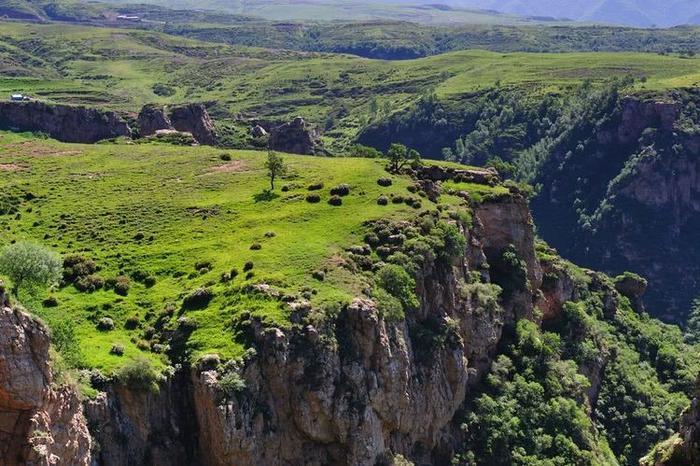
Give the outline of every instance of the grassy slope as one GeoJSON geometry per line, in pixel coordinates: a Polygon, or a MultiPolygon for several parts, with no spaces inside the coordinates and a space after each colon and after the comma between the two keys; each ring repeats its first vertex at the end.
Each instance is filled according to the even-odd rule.
{"type": "MultiPolygon", "coordinates": [[[[437,8],[433,5],[418,6],[409,3],[357,0],[325,0],[303,1],[273,0],[248,0],[244,1],[214,0],[199,1],[183,0],[153,0],[146,3],[172,8],[206,10],[252,16],[273,20],[357,20],[394,19],[430,24],[468,23],[489,24],[513,24],[535,22],[526,18],[473,9],[451,9],[437,8]]],[[[131,0],[125,1],[117,0],[109,3],[118,4],[135,3],[131,0]]]]}
{"type": "Polygon", "coordinates": [[[299,114],[319,125],[325,125],[329,115],[334,117],[334,128],[328,135],[347,142],[372,118],[383,115],[370,115],[370,100],[377,98],[381,110],[392,112],[400,110],[426,92],[434,91],[446,100],[457,100],[463,95],[494,86],[497,81],[510,86],[526,86],[535,92],[554,91],[588,78],[599,80],[630,75],[648,78],[638,87],[652,90],[694,85],[700,81],[699,60],[639,53],[568,53],[556,54],[500,53],[481,51],[454,52],[422,59],[392,62],[328,54],[308,54],[219,45],[149,32],[61,25],[26,25],[14,23],[0,23],[0,71],[6,76],[0,79],[0,95],[15,91],[31,93],[48,100],[97,105],[136,112],[144,103],[157,102],[211,101],[216,118],[226,118],[241,112],[253,116],[284,118],[299,114]],[[171,97],[156,96],[152,88],[157,82],[174,86],[177,92],[171,97]]]}
{"type": "Polygon", "coordinates": [[[362,243],[364,221],[379,218],[400,218],[415,215],[415,209],[402,205],[377,206],[376,200],[380,193],[407,193],[408,179],[397,178],[393,187],[380,188],[375,181],[386,174],[381,161],[365,159],[333,159],[296,156],[286,156],[292,172],[280,185],[287,184],[292,188],[267,201],[259,198],[268,185],[262,152],[228,151],[233,160],[226,163],[219,158],[222,151],[214,148],[188,148],[160,145],[71,145],[0,132],[0,191],[7,194],[32,192],[38,198],[22,202],[19,216],[0,216],[0,245],[19,238],[44,242],[63,254],[77,252],[94,259],[103,269],[98,274],[104,278],[141,271],[156,277],[156,285],[149,289],[133,281],[129,295],[123,298],[105,289],[88,295],[68,286],[56,292],[59,307],[42,309],[35,302],[38,312],[51,323],[68,318],[74,320],[87,365],[109,370],[139,352],[131,338],[140,339],[140,330],[124,330],[125,319],[138,314],[144,327],[151,325],[168,302],[176,305],[175,322],[183,295],[210,282],[217,296],[207,309],[185,313],[200,325],[188,342],[195,355],[215,351],[228,358],[240,354],[243,348],[228,327],[234,314],[249,309],[279,325],[287,325],[287,311],[267,299],[250,297],[237,292],[244,284],[265,282],[293,294],[311,283],[318,292],[311,300],[317,305],[348,300],[362,288],[358,278],[334,266],[333,258],[346,247],[362,243]],[[329,187],[346,182],[354,188],[341,207],[327,205],[329,187]],[[314,182],[325,182],[321,204],[306,203],[307,186],[314,182]],[[115,319],[117,330],[108,333],[95,331],[96,320],[105,316],[115,319]],[[241,273],[231,284],[219,284],[220,275],[236,267],[241,273]],[[195,262],[212,261],[214,269],[202,275],[195,272],[195,262]],[[114,343],[125,345],[125,359],[107,354],[114,343]],[[242,269],[246,261],[254,261],[254,277],[247,281],[242,269]],[[312,272],[329,267],[328,277],[322,282],[312,279],[312,272]],[[259,252],[249,249],[254,242],[263,245],[259,252]],[[276,234],[271,239],[265,236],[270,230],[276,234]],[[134,239],[140,232],[145,238],[141,240],[134,239]]]}

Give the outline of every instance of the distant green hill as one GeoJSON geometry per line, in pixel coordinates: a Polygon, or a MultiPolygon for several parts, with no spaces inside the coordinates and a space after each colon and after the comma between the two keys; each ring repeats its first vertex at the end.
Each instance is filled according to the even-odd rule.
{"type": "Polygon", "coordinates": [[[0,93],[25,92],[47,101],[92,105],[134,112],[146,103],[208,102],[209,110],[218,121],[229,121],[237,115],[284,120],[300,114],[324,130],[328,142],[336,148],[345,147],[365,127],[374,121],[404,110],[427,93],[434,93],[448,105],[459,105],[463,99],[498,85],[508,88],[522,88],[529,95],[538,96],[567,89],[589,78],[596,82],[629,75],[639,78],[638,89],[667,89],[694,85],[700,81],[699,59],[636,53],[568,53],[556,54],[498,53],[482,51],[461,51],[416,60],[394,61],[369,60],[345,55],[313,54],[216,44],[145,31],[55,24],[32,25],[7,22],[0,25],[0,93]],[[174,88],[174,95],[159,96],[153,91],[159,83],[174,88]]]}
{"type": "MultiPolygon", "coordinates": [[[[282,0],[207,0],[203,1],[183,0],[148,0],[147,3],[178,9],[191,9],[206,10],[252,16],[274,20],[387,20],[385,19],[408,21],[430,24],[469,23],[490,24],[509,24],[531,22],[528,18],[488,11],[447,6],[441,3],[356,0],[347,1],[339,0],[312,0],[308,1],[282,0]]],[[[130,0],[117,0],[110,3],[121,4],[135,3],[130,0]]]]}

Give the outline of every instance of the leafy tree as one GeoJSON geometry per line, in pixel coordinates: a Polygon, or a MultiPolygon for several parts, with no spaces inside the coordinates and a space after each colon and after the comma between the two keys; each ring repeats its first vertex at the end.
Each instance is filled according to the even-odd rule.
{"type": "Polygon", "coordinates": [[[387,153],[387,157],[389,161],[389,170],[396,172],[400,170],[407,163],[408,159],[408,149],[405,145],[397,143],[392,143],[387,153]]]}
{"type": "Polygon", "coordinates": [[[418,151],[414,149],[410,149],[408,152],[408,159],[410,160],[411,166],[413,169],[417,169],[423,166],[423,162],[421,156],[421,155],[418,151]]]}
{"type": "Polygon", "coordinates": [[[282,157],[275,152],[269,149],[267,160],[265,163],[265,167],[268,171],[268,175],[270,179],[270,183],[271,191],[274,191],[274,183],[276,178],[283,176],[287,171],[287,167],[282,157]]]}
{"type": "Polygon", "coordinates": [[[59,255],[40,245],[28,242],[18,242],[4,248],[0,254],[0,272],[10,278],[12,285],[12,292],[16,297],[21,289],[31,289],[43,286],[49,286],[55,283],[60,279],[62,272],[62,261],[59,255]]]}

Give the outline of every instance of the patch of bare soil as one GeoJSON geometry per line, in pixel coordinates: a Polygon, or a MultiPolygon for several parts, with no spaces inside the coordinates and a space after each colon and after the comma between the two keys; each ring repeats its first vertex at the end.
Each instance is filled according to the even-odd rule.
{"type": "Polygon", "coordinates": [[[247,165],[244,161],[240,160],[234,160],[224,164],[214,167],[208,173],[235,173],[244,171],[247,169],[247,165]]]}
{"type": "Polygon", "coordinates": [[[25,167],[17,164],[11,163],[0,163],[0,171],[7,171],[11,172],[24,170],[27,168],[25,167]]]}

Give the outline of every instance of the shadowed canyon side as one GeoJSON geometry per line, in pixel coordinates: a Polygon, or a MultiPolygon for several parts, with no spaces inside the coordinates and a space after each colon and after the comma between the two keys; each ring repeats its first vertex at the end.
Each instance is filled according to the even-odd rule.
{"type": "Polygon", "coordinates": [[[642,274],[651,283],[645,300],[649,309],[669,321],[676,321],[690,309],[691,302],[700,292],[699,252],[694,246],[700,220],[700,139],[694,131],[686,129],[688,104],[696,98],[679,95],[647,100],[625,98],[587,136],[584,150],[570,151],[572,138],[564,139],[543,168],[537,180],[543,187],[533,204],[541,234],[565,256],[580,264],[617,274],[629,269],[642,274]],[[590,214],[578,215],[575,206],[590,214]]]}

